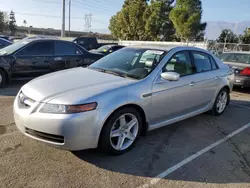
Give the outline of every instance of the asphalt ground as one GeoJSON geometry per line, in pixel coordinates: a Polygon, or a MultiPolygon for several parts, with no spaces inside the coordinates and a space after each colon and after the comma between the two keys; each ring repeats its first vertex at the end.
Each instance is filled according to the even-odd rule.
{"type": "Polygon", "coordinates": [[[126,188],[139,187],[186,187],[250,187],[250,90],[237,88],[231,95],[232,100],[225,113],[219,117],[214,117],[208,114],[204,114],[176,123],[172,125],[149,132],[146,137],[141,137],[135,147],[127,153],[121,156],[108,156],[95,149],[75,152],[72,152],[56,149],[42,143],[29,138],[23,135],[16,129],[13,118],[12,107],[14,97],[21,86],[25,82],[20,81],[12,83],[8,88],[0,89],[0,187],[15,188],[25,187],[32,188],[86,187],[95,188],[102,187],[113,188],[122,187],[126,188]]]}

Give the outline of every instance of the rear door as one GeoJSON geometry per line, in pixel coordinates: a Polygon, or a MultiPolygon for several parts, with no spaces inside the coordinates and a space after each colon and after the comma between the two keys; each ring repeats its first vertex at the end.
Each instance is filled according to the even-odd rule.
{"type": "Polygon", "coordinates": [[[55,71],[62,70],[75,67],[80,66],[83,64],[84,64],[84,58],[82,52],[76,47],[74,43],[69,42],[65,41],[55,41],[54,56],[53,60],[54,60],[51,66],[52,70],[55,71]]]}
{"type": "Polygon", "coordinates": [[[52,41],[44,41],[40,40],[42,41],[35,41],[29,44],[16,53],[14,55],[15,61],[12,69],[13,75],[29,77],[42,75],[50,72],[50,66],[53,60],[53,45],[54,45],[52,41]]]}
{"type": "Polygon", "coordinates": [[[191,58],[196,70],[196,73],[193,78],[193,84],[198,92],[199,91],[200,91],[200,95],[197,99],[198,106],[202,108],[207,106],[207,105],[211,103],[216,96],[215,96],[219,86],[221,82],[221,77],[219,76],[220,72],[218,68],[218,66],[213,58],[213,57],[206,53],[198,51],[190,51],[191,58]]]}

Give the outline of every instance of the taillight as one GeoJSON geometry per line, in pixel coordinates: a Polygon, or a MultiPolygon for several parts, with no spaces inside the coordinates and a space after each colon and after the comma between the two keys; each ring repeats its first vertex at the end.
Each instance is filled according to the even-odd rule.
{"type": "Polygon", "coordinates": [[[250,76],[250,68],[248,67],[246,68],[244,68],[240,73],[240,75],[245,75],[250,76]]]}

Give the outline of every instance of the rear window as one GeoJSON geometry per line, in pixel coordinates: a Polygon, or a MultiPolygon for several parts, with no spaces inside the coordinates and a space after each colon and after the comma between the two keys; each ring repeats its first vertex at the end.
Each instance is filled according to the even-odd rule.
{"type": "Polygon", "coordinates": [[[229,53],[223,53],[225,54],[221,54],[219,57],[221,61],[226,62],[232,62],[241,63],[250,64],[250,54],[245,54],[229,53]]]}

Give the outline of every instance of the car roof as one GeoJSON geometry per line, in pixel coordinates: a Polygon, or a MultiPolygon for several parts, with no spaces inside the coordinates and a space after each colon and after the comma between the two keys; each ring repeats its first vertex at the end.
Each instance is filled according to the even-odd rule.
{"type": "Polygon", "coordinates": [[[4,38],[0,38],[0,40],[1,40],[7,43],[11,44],[12,42],[4,38]]]}
{"type": "Polygon", "coordinates": [[[132,48],[140,49],[151,50],[161,50],[166,52],[172,50],[180,51],[185,50],[189,50],[198,51],[206,53],[211,54],[209,51],[199,48],[194,47],[182,46],[172,47],[174,46],[153,46],[147,45],[149,46],[142,45],[144,46],[140,45],[136,45],[134,46],[127,46],[125,47],[132,48]]]}
{"type": "Polygon", "coordinates": [[[34,42],[35,41],[59,41],[68,42],[72,43],[72,41],[64,40],[53,38],[33,38],[31,39],[23,39],[22,41],[34,42]]]}

